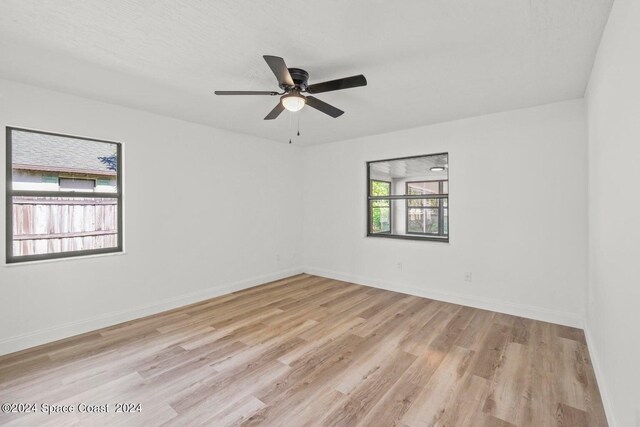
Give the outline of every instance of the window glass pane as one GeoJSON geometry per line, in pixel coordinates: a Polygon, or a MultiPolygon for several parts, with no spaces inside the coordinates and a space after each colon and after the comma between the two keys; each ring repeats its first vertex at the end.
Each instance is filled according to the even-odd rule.
{"type": "Polygon", "coordinates": [[[446,235],[450,234],[448,232],[448,209],[445,208],[443,211],[443,233],[446,235]]]}
{"type": "Polygon", "coordinates": [[[19,256],[118,247],[118,227],[117,220],[118,202],[116,198],[42,197],[13,196],[13,256],[19,256]]]}
{"type": "Polygon", "coordinates": [[[96,181],[91,179],[62,178],[59,178],[59,186],[61,191],[94,191],[96,185],[96,181]]]}
{"type": "Polygon", "coordinates": [[[391,183],[383,181],[375,180],[371,180],[371,196],[387,196],[391,194],[391,183]]]}
{"type": "Polygon", "coordinates": [[[441,199],[437,199],[433,198],[435,199],[407,199],[407,202],[408,206],[413,207],[438,207],[441,199]]]}
{"type": "Polygon", "coordinates": [[[388,200],[372,200],[371,203],[373,207],[389,207],[390,205],[390,201],[388,200]]]}
{"type": "Polygon", "coordinates": [[[12,189],[17,190],[48,191],[87,191],[85,187],[89,185],[89,181],[93,182],[94,187],[88,191],[106,192],[117,192],[117,144],[92,140],[12,129],[11,133],[12,169],[12,189]],[[69,187],[73,181],[81,187],[75,188],[69,187]]]}
{"type": "Polygon", "coordinates": [[[373,204],[380,201],[372,201],[370,205],[371,223],[371,233],[387,233],[391,231],[391,209],[389,201],[384,201],[387,203],[386,207],[378,207],[373,204]]]}
{"type": "Polygon", "coordinates": [[[437,154],[435,155],[429,155],[387,160],[369,162],[369,177],[373,180],[391,181],[399,179],[403,179],[406,181],[427,181],[446,180],[448,175],[448,154],[437,154]]]}
{"type": "Polygon", "coordinates": [[[419,195],[440,194],[440,181],[424,181],[422,182],[407,182],[407,194],[414,195],[419,195]]]}
{"type": "Polygon", "coordinates": [[[407,216],[408,217],[407,224],[407,232],[412,233],[439,234],[439,210],[432,208],[409,208],[407,216]]]}

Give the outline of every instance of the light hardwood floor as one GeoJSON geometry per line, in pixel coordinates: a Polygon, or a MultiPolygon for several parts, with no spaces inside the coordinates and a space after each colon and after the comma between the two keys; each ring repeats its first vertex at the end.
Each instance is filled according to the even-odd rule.
{"type": "Polygon", "coordinates": [[[64,404],[109,404],[109,414],[0,414],[0,423],[11,425],[129,425],[356,426],[607,426],[603,409],[582,330],[306,275],[300,275],[167,312],[13,354],[0,357],[0,401],[5,402],[64,404]],[[140,403],[142,412],[125,414],[113,412],[117,403],[140,403]]]}

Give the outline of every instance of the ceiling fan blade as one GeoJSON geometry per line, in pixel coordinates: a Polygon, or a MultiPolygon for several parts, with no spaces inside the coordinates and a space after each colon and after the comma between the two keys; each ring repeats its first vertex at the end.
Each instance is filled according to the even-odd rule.
{"type": "Polygon", "coordinates": [[[277,118],[282,112],[285,109],[281,102],[279,102],[264,119],[265,120],[272,120],[277,118]]]}
{"type": "Polygon", "coordinates": [[[341,110],[314,97],[312,96],[306,96],[306,104],[313,108],[314,108],[334,118],[336,118],[345,113],[341,110]]]}
{"type": "Polygon", "coordinates": [[[345,89],[363,86],[367,86],[367,81],[363,74],[354,76],[319,83],[308,86],[307,91],[314,94],[345,89]]]}
{"type": "Polygon", "coordinates": [[[273,96],[278,94],[277,92],[269,91],[215,91],[214,93],[217,95],[269,95],[273,96]]]}
{"type": "Polygon", "coordinates": [[[276,77],[280,85],[289,86],[293,87],[294,83],[283,58],[275,56],[265,55],[263,57],[269,66],[276,77]]]}

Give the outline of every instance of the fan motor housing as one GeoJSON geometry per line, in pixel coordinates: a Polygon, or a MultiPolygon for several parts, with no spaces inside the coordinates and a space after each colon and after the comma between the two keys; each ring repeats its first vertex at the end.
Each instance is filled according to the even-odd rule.
{"type": "Polygon", "coordinates": [[[302,89],[306,89],[309,76],[308,72],[302,69],[296,68],[287,68],[295,85],[302,89]]]}

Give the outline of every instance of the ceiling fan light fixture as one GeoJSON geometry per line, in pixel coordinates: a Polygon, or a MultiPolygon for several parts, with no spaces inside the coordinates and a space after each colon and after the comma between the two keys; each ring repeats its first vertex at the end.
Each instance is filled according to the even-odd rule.
{"type": "Polygon", "coordinates": [[[315,94],[359,87],[367,85],[367,80],[362,74],[308,85],[309,73],[303,69],[287,67],[283,58],[271,55],[262,55],[265,61],[275,76],[280,89],[284,91],[280,93],[272,91],[215,91],[215,95],[258,95],[271,96],[282,95],[274,108],[265,116],[263,120],[275,120],[285,109],[294,112],[301,110],[306,104],[310,107],[333,118],[339,117],[345,112],[313,96],[315,94]],[[311,94],[304,97],[301,92],[311,94]]]}
{"type": "Polygon", "coordinates": [[[282,106],[289,111],[294,112],[301,110],[304,106],[306,102],[305,97],[296,92],[292,92],[281,97],[282,106]]]}

